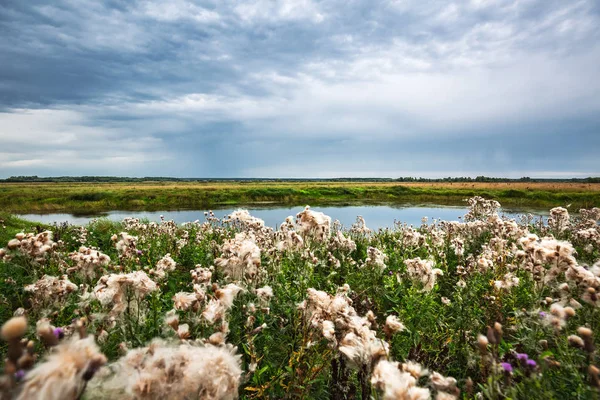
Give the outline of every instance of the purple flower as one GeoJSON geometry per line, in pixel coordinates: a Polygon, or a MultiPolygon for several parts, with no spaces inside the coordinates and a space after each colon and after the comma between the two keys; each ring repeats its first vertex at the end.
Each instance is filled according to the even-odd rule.
{"type": "Polygon", "coordinates": [[[389,271],[389,274],[390,276],[394,274],[393,273],[392,271],[389,271]]]}
{"type": "Polygon", "coordinates": [[[528,367],[535,368],[537,365],[536,361],[529,359],[526,362],[526,364],[528,367]]]}
{"type": "Polygon", "coordinates": [[[137,250],[137,254],[140,255],[144,254],[143,253],[141,250],[137,250]]]}
{"type": "Polygon", "coordinates": [[[511,373],[513,370],[513,368],[511,364],[506,362],[502,362],[501,365],[504,371],[508,373],[511,373]]]}
{"type": "Polygon", "coordinates": [[[25,376],[25,371],[22,369],[21,369],[16,372],[15,372],[14,376],[16,380],[22,380],[25,376]]]}
{"type": "Polygon", "coordinates": [[[53,330],[54,335],[59,339],[62,339],[64,336],[64,330],[62,328],[58,327],[53,330]]]}
{"type": "Polygon", "coordinates": [[[547,314],[546,312],[540,311],[539,314],[540,318],[545,318],[547,314]]]}
{"type": "Polygon", "coordinates": [[[525,353],[517,353],[516,356],[517,359],[521,361],[527,361],[529,358],[527,354],[525,353]]]}

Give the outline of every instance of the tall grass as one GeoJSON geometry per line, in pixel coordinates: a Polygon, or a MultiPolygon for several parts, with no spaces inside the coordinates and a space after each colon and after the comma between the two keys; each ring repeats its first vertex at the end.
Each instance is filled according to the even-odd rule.
{"type": "Polygon", "coordinates": [[[206,209],[228,205],[246,205],[267,203],[284,205],[307,204],[319,205],[332,204],[405,203],[431,203],[451,205],[460,205],[465,198],[477,195],[501,201],[508,207],[551,207],[571,203],[574,208],[588,208],[600,205],[600,186],[562,183],[557,185],[537,184],[520,185],[476,183],[468,185],[432,183],[428,184],[365,183],[345,182],[324,184],[315,182],[275,183],[266,182],[254,183],[166,183],[156,184],[150,182],[146,184],[107,183],[91,184],[68,183],[0,184],[0,207],[7,212],[21,213],[66,211],[79,213],[115,210],[135,210],[206,209]]]}

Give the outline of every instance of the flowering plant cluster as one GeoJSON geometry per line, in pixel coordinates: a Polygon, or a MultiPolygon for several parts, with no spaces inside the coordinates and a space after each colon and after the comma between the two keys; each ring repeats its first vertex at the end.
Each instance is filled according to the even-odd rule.
{"type": "Polygon", "coordinates": [[[308,206],[296,216],[290,216],[275,230],[243,209],[219,220],[211,211],[200,220],[179,225],[164,219],[157,223],[131,218],[118,223],[97,219],[85,227],[59,226],[25,230],[24,222],[9,216],[0,233],[0,306],[2,373],[0,380],[0,399],[144,399],[327,398],[337,399],[590,398],[600,395],[600,359],[595,349],[600,336],[600,208],[572,212],[560,206],[551,210],[548,218],[536,220],[528,215],[516,221],[502,216],[499,203],[477,197],[468,200],[469,210],[462,221],[425,221],[417,227],[398,223],[391,229],[371,230],[361,216],[353,226],[346,227],[308,206]]]}

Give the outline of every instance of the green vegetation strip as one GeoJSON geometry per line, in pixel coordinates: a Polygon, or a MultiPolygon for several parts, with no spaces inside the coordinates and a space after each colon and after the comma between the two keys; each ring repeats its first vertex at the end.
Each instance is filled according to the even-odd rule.
{"type": "Polygon", "coordinates": [[[162,184],[133,186],[125,184],[48,184],[0,185],[0,208],[7,212],[19,213],[36,212],[87,212],[117,210],[141,210],[202,209],[226,206],[268,204],[292,205],[305,204],[320,205],[333,204],[432,203],[450,205],[463,205],[465,198],[477,195],[496,200],[509,207],[536,207],[545,208],[572,204],[573,209],[600,206],[600,191],[594,190],[562,188],[554,189],[534,189],[520,190],[508,188],[472,187],[456,187],[388,185],[358,185],[353,183],[329,185],[306,184],[284,185],[263,183],[248,185],[176,185],[162,184]]]}

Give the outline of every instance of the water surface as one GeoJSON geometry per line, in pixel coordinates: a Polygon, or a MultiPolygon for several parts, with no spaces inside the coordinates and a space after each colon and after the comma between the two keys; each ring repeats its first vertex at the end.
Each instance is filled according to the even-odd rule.
{"type": "MultiPolygon", "coordinates": [[[[429,205],[425,206],[410,206],[364,205],[362,206],[335,206],[313,207],[314,210],[323,212],[334,220],[339,220],[344,227],[350,227],[359,215],[365,219],[368,227],[373,229],[393,227],[395,222],[405,223],[411,225],[420,225],[423,217],[427,217],[430,223],[434,220],[461,221],[467,211],[467,207],[429,205]]],[[[172,220],[178,223],[189,222],[197,220],[205,221],[204,210],[179,210],[175,211],[112,211],[95,215],[84,216],[65,213],[39,214],[23,214],[19,216],[25,219],[49,224],[66,222],[76,225],[85,225],[93,219],[102,217],[115,221],[120,221],[127,217],[132,217],[159,222],[162,214],[166,220],[172,220]]],[[[250,214],[264,220],[266,225],[274,228],[279,226],[288,216],[294,216],[305,208],[302,206],[290,207],[289,206],[263,208],[248,207],[250,214]]],[[[548,213],[541,210],[503,210],[501,214],[514,218],[521,214],[528,212],[538,215],[543,215],[548,213]]],[[[213,211],[217,217],[222,218],[240,207],[220,209],[213,211]]]]}

